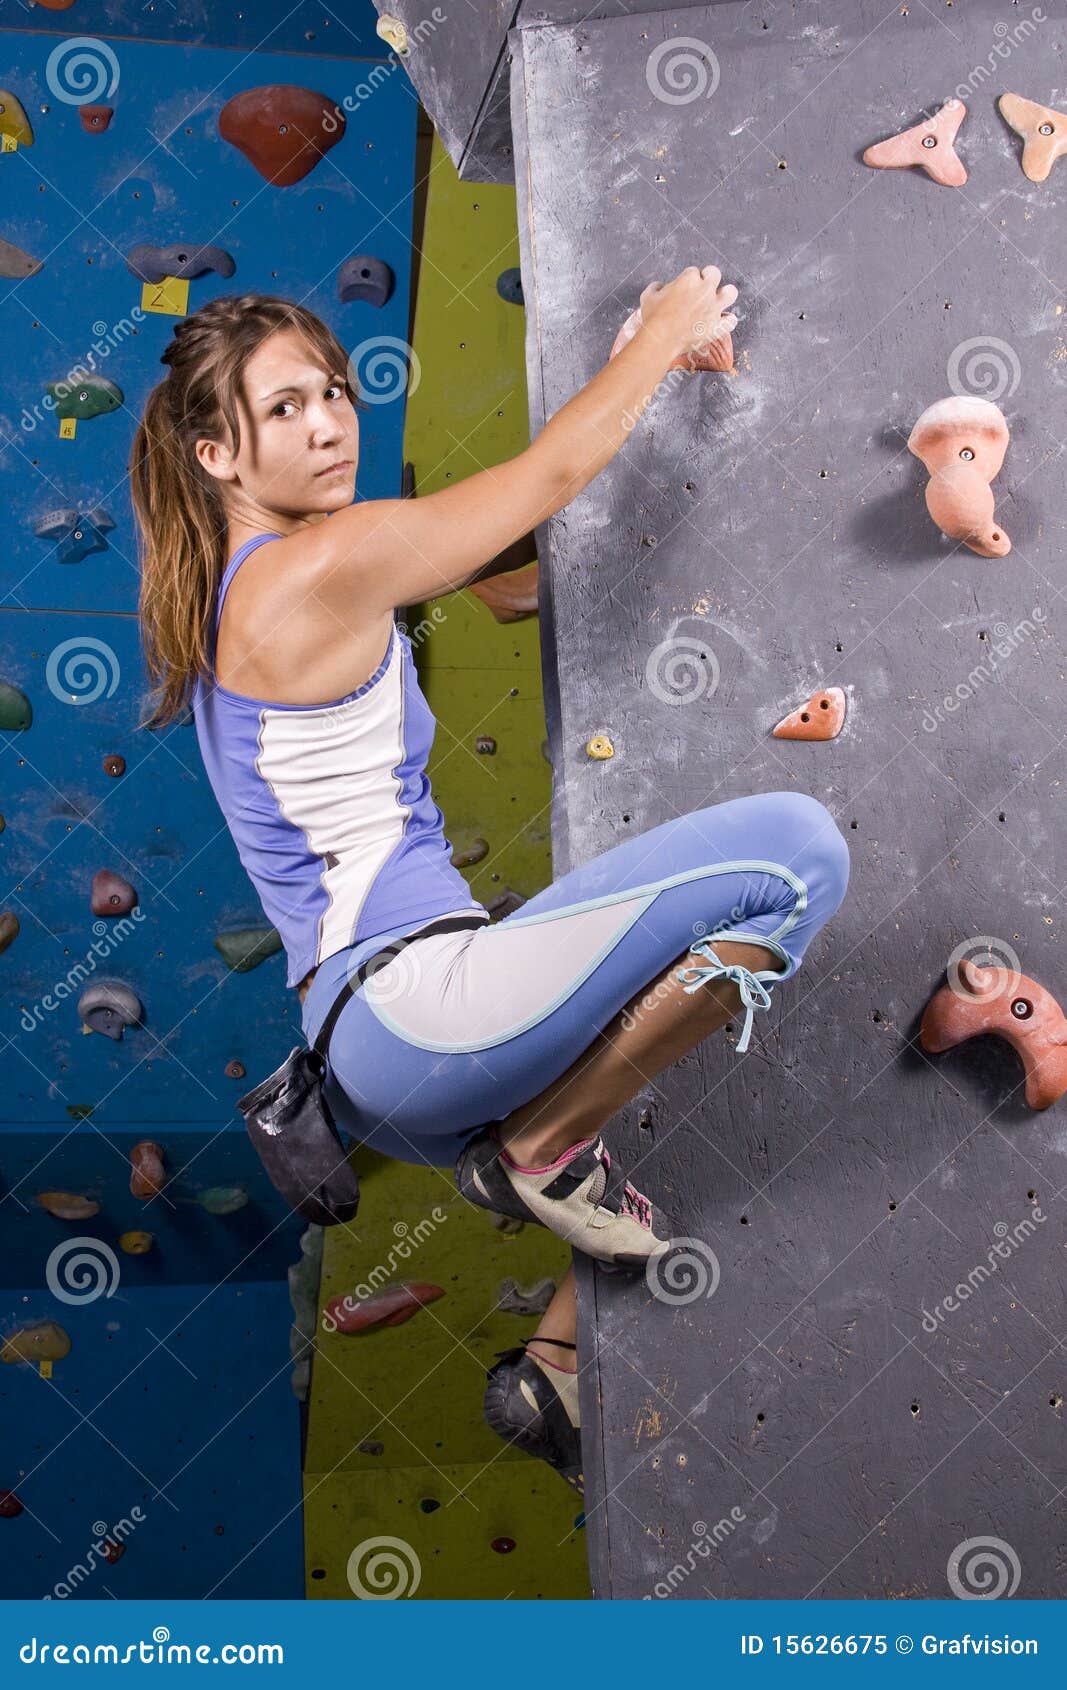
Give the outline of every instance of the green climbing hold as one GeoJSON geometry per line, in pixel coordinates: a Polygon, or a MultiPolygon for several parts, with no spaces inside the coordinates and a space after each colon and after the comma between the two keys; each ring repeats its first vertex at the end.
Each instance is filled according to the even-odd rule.
{"type": "Polygon", "coordinates": [[[118,410],[124,404],[124,394],[117,385],[105,378],[93,375],[78,379],[78,371],[73,376],[62,381],[46,384],[46,391],[53,401],[55,415],[61,419],[86,420],[118,410]]]}
{"type": "Polygon", "coordinates": [[[198,1193],[198,1202],[208,1213],[219,1215],[231,1214],[243,1208],[248,1202],[247,1192],[238,1187],[213,1187],[198,1193]]]}
{"type": "Polygon", "coordinates": [[[258,927],[241,929],[218,934],[214,941],[215,948],[232,971],[247,972],[256,967],[267,958],[282,949],[282,942],[276,927],[258,927]]]}
{"type": "Polygon", "coordinates": [[[29,700],[21,690],[6,682],[0,681],[0,730],[19,731],[29,728],[32,722],[32,707],[29,700]]]}

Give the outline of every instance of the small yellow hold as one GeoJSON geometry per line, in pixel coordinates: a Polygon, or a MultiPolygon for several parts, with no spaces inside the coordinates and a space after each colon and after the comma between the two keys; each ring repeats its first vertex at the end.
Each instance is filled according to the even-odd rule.
{"type": "Polygon", "coordinates": [[[612,743],[606,735],[596,735],[586,743],[585,749],[588,756],[596,760],[605,760],[611,758],[614,754],[614,748],[612,743]]]}
{"type": "Polygon", "coordinates": [[[118,1240],[120,1248],[126,1253],[134,1256],[147,1254],[153,1246],[154,1238],[150,1232],[134,1230],[122,1233],[118,1240]]]}

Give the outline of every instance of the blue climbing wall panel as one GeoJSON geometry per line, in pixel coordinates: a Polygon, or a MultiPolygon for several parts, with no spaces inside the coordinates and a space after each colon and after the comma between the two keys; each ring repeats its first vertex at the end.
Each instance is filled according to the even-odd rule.
{"type": "Polygon", "coordinates": [[[402,483],[403,384],[394,378],[408,330],[415,103],[405,78],[386,73],[370,4],[347,8],[344,20],[315,6],[271,4],[226,17],[206,5],[171,8],[82,0],[76,15],[0,11],[0,84],[18,96],[33,126],[33,143],[0,153],[0,237],[43,263],[33,277],[0,281],[5,380],[0,401],[0,483],[8,524],[0,585],[0,680],[20,689],[33,709],[29,727],[0,733],[0,907],[19,927],[0,959],[0,1345],[42,1322],[57,1322],[71,1340],[66,1356],[0,1365],[4,1433],[0,1493],[16,1491],[23,1512],[0,1520],[0,1592],[44,1596],[89,1562],[68,1593],[83,1596],[299,1596],[302,1584],[299,1408],[290,1385],[288,1266],[298,1260],[301,1222],[281,1204],[251,1151],[234,1101],[300,1038],[298,1006],[277,953],[248,972],[231,971],[212,943],[218,933],[265,923],[202,772],[193,728],[139,729],[145,686],[136,622],[137,552],[125,474],[131,438],[176,317],[148,310],[125,256],[136,244],[215,244],[231,254],[237,270],[189,282],[189,312],[217,293],[268,292],[308,305],[335,329],[367,394],[386,360],[394,383],[362,418],[358,498],[397,495],[402,483]],[[277,189],[218,135],[219,110],[238,91],[283,82],[319,91],[345,112],[346,134],[301,183],[277,189]],[[73,34],[96,35],[114,117],[104,133],[88,134],[51,58],[73,34]],[[63,438],[43,394],[92,356],[97,373],[121,387],[125,404],[63,438]],[[118,1041],[83,1033],[75,1002],[84,983],[101,977],[126,981],[143,1005],[143,1022],[118,1041]],[[107,511],[106,547],[71,563],[33,525],[47,510],[107,511]],[[396,287],[385,307],[339,302],[335,278],[345,258],[369,251],[395,271],[396,287]],[[101,868],[130,880],[140,903],[125,920],[93,917],[89,884],[101,868]],[[130,1149],[144,1139],[163,1145],[168,1184],[147,1202],[130,1195],[130,1149]],[[85,1219],[60,1219],[37,1200],[56,1190],[88,1199],[85,1219]],[[102,1564],[93,1537],[127,1520],[122,1557],[102,1564]],[[382,75],[369,90],[357,54],[372,54],[382,75]],[[147,1254],[129,1254],[127,1233],[152,1233],[147,1254]],[[92,1263],[78,1280],[76,1240],[92,1263]]]}

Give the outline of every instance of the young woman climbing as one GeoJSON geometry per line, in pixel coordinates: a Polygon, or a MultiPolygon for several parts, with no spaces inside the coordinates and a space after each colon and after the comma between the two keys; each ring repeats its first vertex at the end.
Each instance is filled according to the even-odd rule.
{"type": "MultiPolygon", "coordinates": [[[[131,452],[132,495],[142,543],[141,617],[158,727],[192,707],[208,776],[265,911],[282,936],[309,1043],[347,984],[355,987],[333,1026],[325,1093],[339,1127],[382,1153],[455,1171],[462,1195],[493,1212],[541,1224],[605,1264],[640,1269],[669,1246],[647,1197],[614,1172],[599,1129],[666,1066],[742,1011],[744,1052],[755,1010],[770,1006],[769,984],[797,972],[809,942],[840,905],[848,880],[848,848],[831,814],[814,797],[786,790],[743,796],[673,817],[569,872],[495,924],[455,867],[425,771],[435,728],[397,612],[513,565],[521,538],[564,507],[614,458],[672,363],[733,328],[736,291],[711,264],[641,293],[643,326],[518,456],[427,497],[353,502],[360,445],[357,407],[344,349],[320,318],[273,295],[220,296],[178,323],[162,360],[171,372],[150,394],[131,452]],[[391,939],[419,935],[361,980],[356,971],[391,939]]],[[[484,1412],[496,1433],[549,1462],[581,1489],[574,1279],[569,1271],[530,1341],[503,1355],[488,1376],[484,1412]]]]}

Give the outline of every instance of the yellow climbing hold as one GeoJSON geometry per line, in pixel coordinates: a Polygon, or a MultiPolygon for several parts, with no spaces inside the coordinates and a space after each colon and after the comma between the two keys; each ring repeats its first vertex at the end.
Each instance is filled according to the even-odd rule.
{"type": "Polygon", "coordinates": [[[33,133],[26,111],[16,95],[6,88],[0,88],[0,134],[3,138],[5,151],[15,150],[18,145],[28,146],[33,144],[33,133]]]}
{"type": "Polygon", "coordinates": [[[37,1193],[37,1202],[48,1212],[58,1218],[69,1220],[80,1220],[89,1218],[99,1212],[99,1203],[94,1199],[78,1194],[65,1191],[52,1190],[37,1193]]]}
{"type": "Polygon", "coordinates": [[[596,735],[586,743],[585,749],[587,754],[591,759],[604,760],[611,758],[614,754],[614,747],[607,735],[596,735]]]}
{"type": "Polygon", "coordinates": [[[4,1340],[0,1353],[0,1360],[9,1364],[22,1362],[39,1363],[50,1363],[67,1355],[71,1347],[70,1335],[54,1321],[42,1321],[18,1329],[4,1340]]]}
{"type": "Polygon", "coordinates": [[[384,13],[379,18],[376,25],[376,34],[399,54],[406,54],[408,50],[408,37],[405,25],[401,20],[390,14],[384,13]]]}
{"type": "Polygon", "coordinates": [[[126,1253],[132,1255],[144,1255],[150,1251],[154,1242],[153,1236],[150,1232],[134,1230],[125,1232],[119,1236],[119,1246],[126,1253]]]}

